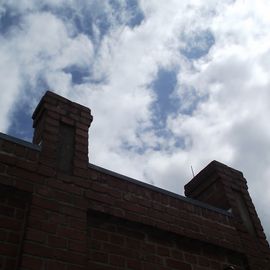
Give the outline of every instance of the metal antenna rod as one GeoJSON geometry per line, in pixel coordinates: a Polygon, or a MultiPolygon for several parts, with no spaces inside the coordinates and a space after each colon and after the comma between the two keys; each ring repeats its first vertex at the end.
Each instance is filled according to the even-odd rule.
{"type": "Polygon", "coordinates": [[[192,166],[191,164],[191,169],[193,177],[195,176],[194,171],[192,166]]]}

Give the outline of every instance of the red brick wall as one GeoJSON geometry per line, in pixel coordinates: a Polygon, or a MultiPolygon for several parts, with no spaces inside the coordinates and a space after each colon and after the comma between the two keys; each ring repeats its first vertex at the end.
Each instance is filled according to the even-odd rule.
{"type": "Polygon", "coordinates": [[[0,269],[6,270],[17,269],[20,262],[21,254],[21,246],[23,242],[25,232],[26,220],[28,212],[30,197],[26,194],[17,190],[4,187],[1,187],[0,190],[0,269]]]}
{"type": "Polygon", "coordinates": [[[248,192],[247,182],[242,173],[216,161],[213,161],[205,168],[185,186],[185,192],[187,196],[194,198],[225,209],[230,209],[233,215],[233,224],[236,229],[241,240],[244,252],[247,255],[249,263],[251,269],[264,269],[266,264],[270,266],[269,253],[269,246],[266,240],[266,237],[254,206],[248,192]]]}
{"type": "Polygon", "coordinates": [[[172,269],[191,270],[205,270],[209,269],[222,270],[224,266],[233,264],[239,269],[245,269],[246,262],[244,256],[238,253],[222,248],[208,244],[172,233],[165,232],[165,231],[135,222],[131,222],[124,219],[118,218],[105,214],[101,214],[98,212],[90,211],[88,214],[88,263],[89,269],[98,270],[104,269],[105,270],[128,269],[135,270],[168,270],[172,269]]]}
{"type": "MultiPolygon", "coordinates": [[[[248,206],[256,233],[254,237],[248,234],[237,213],[237,206],[231,198],[230,186],[235,185],[233,176],[229,173],[232,169],[221,167],[217,164],[212,165],[228,173],[222,182],[228,196],[227,200],[235,210],[233,214],[215,207],[222,207],[209,201],[213,206],[207,205],[199,201],[177,195],[89,164],[88,163],[88,129],[92,119],[89,109],[47,91],[33,115],[35,129],[34,142],[40,144],[39,146],[0,134],[0,191],[1,197],[0,202],[2,209],[0,228],[0,262],[3,269],[77,270],[82,269],[189,269],[193,270],[222,269],[226,265],[235,265],[236,269],[269,270],[269,247],[258,218],[254,213],[255,209],[250,199],[244,182],[239,190],[248,206]],[[68,138],[65,145],[61,144],[63,133],[63,124],[68,126],[68,138]],[[6,226],[10,219],[16,225],[14,228],[6,226]],[[18,199],[23,201],[19,204],[13,203],[18,199]],[[62,163],[59,158],[65,159],[68,155],[68,159],[62,163]],[[12,239],[11,235],[17,235],[17,239],[12,239]],[[74,141],[73,147],[66,146],[74,141]],[[9,267],[12,262],[15,268],[9,267]]],[[[201,174],[191,186],[198,188],[197,182],[198,178],[205,179],[201,174]]],[[[198,186],[203,186],[207,179],[198,186]]],[[[220,175],[213,179],[220,179],[220,175]]]]}

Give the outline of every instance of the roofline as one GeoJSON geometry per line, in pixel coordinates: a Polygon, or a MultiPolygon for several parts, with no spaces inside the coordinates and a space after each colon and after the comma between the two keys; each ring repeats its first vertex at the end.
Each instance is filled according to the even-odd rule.
{"type": "MultiPolygon", "coordinates": [[[[214,207],[210,205],[194,199],[189,198],[161,188],[152,185],[136,179],[123,175],[96,165],[89,163],[88,166],[89,168],[97,171],[129,182],[134,184],[163,194],[180,200],[205,209],[210,210],[223,215],[227,216],[232,217],[232,213],[222,209],[214,207]]],[[[9,141],[37,151],[41,151],[41,147],[32,143],[17,138],[0,132],[0,139],[8,140],[9,141]]]]}
{"type": "Polygon", "coordinates": [[[30,142],[20,139],[17,138],[10,135],[5,134],[1,132],[0,133],[0,139],[2,139],[18,144],[23,146],[26,147],[30,148],[34,150],[39,151],[41,150],[41,147],[38,145],[36,145],[30,142]]]}
{"type": "Polygon", "coordinates": [[[206,209],[209,210],[213,211],[226,216],[233,217],[232,213],[222,209],[214,207],[208,204],[194,199],[188,198],[170,191],[157,187],[152,185],[124,175],[115,172],[96,165],[92,164],[89,163],[88,167],[102,173],[104,173],[117,178],[124,180],[142,187],[148,188],[149,189],[163,194],[183,201],[206,209]]]}

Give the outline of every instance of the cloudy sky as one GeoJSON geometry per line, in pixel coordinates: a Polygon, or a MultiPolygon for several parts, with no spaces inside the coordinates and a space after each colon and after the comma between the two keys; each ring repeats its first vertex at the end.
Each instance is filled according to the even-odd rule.
{"type": "Polygon", "coordinates": [[[270,114],[270,30],[269,1],[237,0],[208,0],[206,5],[203,0],[55,0],[0,0],[0,131],[30,141],[32,137],[31,114],[41,96],[48,89],[91,108],[94,119],[90,132],[90,162],[183,195],[183,186],[192,177],[190,165],[196,174],[214,158],[242,171],[248,180],[250,192],[267,233],[270,234],[270,180],[270,128],[268,118],[270,114]]]}

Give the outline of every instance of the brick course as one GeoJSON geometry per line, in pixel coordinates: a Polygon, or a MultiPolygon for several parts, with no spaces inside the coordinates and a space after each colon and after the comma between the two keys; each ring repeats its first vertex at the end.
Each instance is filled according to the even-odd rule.
{"type": "Polygon", "coordinates": [[[33,115],[35,132],[32,144],[0,133],[0,269],[63,269],[67,270],[84,269],[95,269],[113,270],[120,269],[141,270],[148,269],[164,270],[175,269],[190,270],[223,269],[227,266],[233,266],[237,269],[270,270],[270,250],[254,206],[248,192],[246,181],[241,173],[214,160],[185,186],[186,197],[181,196],[118,174],[88,163],[88,130],[93,118],[89,109],[48,91],[43,97],[33,115]]]}

